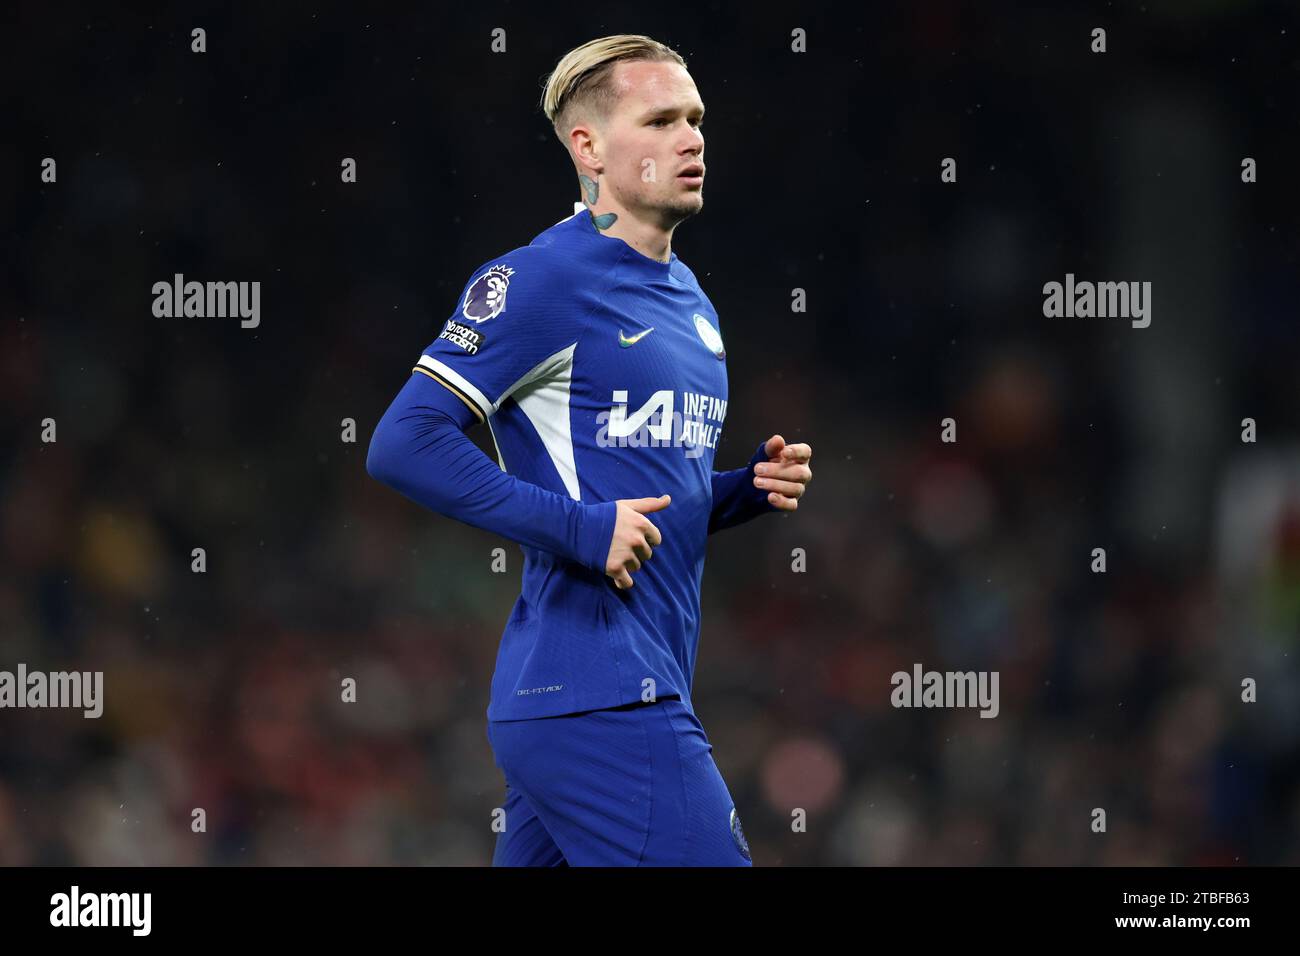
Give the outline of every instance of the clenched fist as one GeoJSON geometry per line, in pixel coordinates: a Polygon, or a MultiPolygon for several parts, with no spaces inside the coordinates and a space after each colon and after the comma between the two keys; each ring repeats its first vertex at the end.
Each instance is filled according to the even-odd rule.
{"type": "Polygon", "coordinates": [[[662,536],[657,527],[644,515],[667,508],[671,501],[671,496],[666,494],[655,498],[621,499],[616,501],[616,522],[606,563],[605,573],[613,578],[618,589],[630,589],[633,585],[631,573],[640,569],[642,562],[651,559],[653,548],[662,544],[662,536]]]}

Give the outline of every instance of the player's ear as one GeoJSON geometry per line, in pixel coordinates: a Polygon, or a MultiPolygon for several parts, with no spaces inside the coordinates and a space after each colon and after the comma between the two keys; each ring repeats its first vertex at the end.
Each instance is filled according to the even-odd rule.
{"type": "Polygon", "coordinates": [[[594,129],[580,123],[570,131],[570,142],[573,158],[580,174],[595,177],[603,173],[603,162],[600,157],[602,151],[600,142],[594,129]]]}

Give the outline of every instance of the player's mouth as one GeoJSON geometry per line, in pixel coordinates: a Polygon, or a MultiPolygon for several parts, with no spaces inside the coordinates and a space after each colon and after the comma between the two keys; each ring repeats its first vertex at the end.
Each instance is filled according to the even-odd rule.
{"type": "Polygon", "coordinates": [[[677,176],[678,180],[688,185],[697,186],[702,186],[704,175],[704,167],[700,164],[694,164],[687,167],[677,176]]]}

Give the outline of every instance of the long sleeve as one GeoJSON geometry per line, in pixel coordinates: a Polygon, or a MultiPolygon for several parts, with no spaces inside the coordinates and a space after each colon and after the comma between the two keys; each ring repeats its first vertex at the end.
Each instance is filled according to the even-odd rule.
{"type": "Polygon", "coordinates": [[[427,508],[470,525],[493,532],[518,543],[552,553],[603,574],[616,522],[616,501],[587,504],[521,480],[505,472],[465,435],[465,429],[478,418],[470,408],[441,384],[424,374],[413,373],[379,422],[369,445],[366,467],[372,477],[427,508]]]}
{"type": "Polygon", "coordinates": [[[765,440],[759,446],[747,466],[734,470],[712,473],[712,484],[713,502],[708,529],[709,534],[746,522],[760,514],[779,510],[768,501],[768,491],[754,486],[754,465],[767,460],[765,440]]]}

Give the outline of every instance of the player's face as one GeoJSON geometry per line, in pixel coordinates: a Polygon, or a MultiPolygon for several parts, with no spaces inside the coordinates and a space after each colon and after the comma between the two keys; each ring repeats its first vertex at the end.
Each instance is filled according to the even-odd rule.
{"type": "Polygon", "coordinates": [[[677,63],[633,61],[617,63],[613,79],[621,95],[610,119],[605,152],[605,182],[623,207],[658,218],[667,228],[699,212],[703,206],[704,142],[701,126],[705,109],[694,83],[686,69],[677,63]]]}

